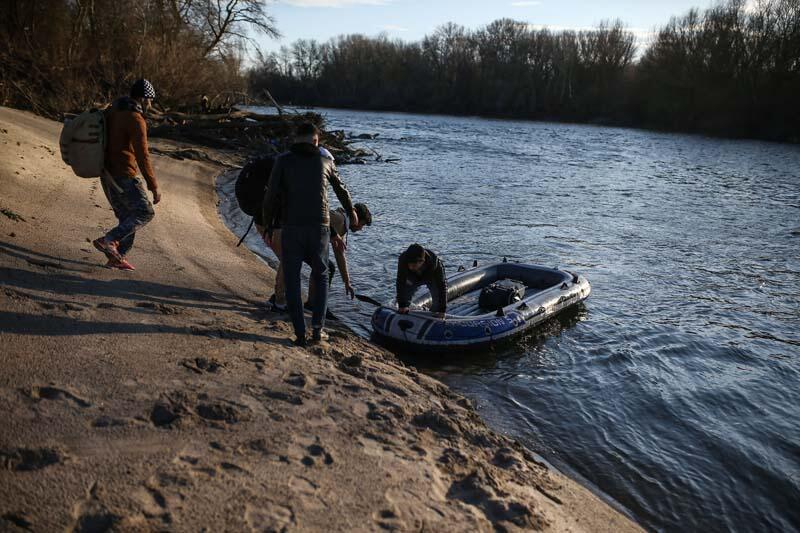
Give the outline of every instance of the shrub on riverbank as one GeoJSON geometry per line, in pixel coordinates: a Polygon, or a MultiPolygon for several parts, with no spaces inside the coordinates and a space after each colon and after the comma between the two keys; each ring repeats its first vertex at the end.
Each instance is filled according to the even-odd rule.
{"type": "Polygon", "coordinates": [[[106,102],[127,92],[134,79],[145,77],[154,82],[160,101],[170,103],[197,103],[203,93],[212,98],[220,93],[245,92],[246,84],[242,71],[243,32],[248,29],[275,35],[276,31],[260,0],[232,0],[222,4],[205,0],[160,1],[102,0],[37,0],[4,0],[0,5],[0,40],[8,45],[0,48],[0,105],[31,109],[42,115],[54,117],[65,111],[84,109],[96,102],[106,102]]]}

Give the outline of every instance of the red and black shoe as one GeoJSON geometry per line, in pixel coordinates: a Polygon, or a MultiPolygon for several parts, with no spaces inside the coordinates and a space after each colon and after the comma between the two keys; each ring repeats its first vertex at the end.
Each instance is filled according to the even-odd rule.
{"type": "Polygon", "coordinates": [[[109,260],[114,260],[118,262],[125,261],[117,249],[118,243],[115,241],[110,241],[104,236],[93,241],[92,243],[96,249],[104,253],[109,260]]]}
{"type": "Polygon", "coordinates": [[[123,258],[122,260],[118,261],[114,259],[109,259],[106,265],[105,264],[106,268],[127,271],[131,271],[136,270],[134,266],[125,259],[123,258]]]}

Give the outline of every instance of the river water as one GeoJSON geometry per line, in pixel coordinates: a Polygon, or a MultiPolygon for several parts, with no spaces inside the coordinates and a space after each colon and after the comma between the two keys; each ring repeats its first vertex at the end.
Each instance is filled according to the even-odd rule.
{"type": "MultiPolygon", "coordinates": [[[[460,266],[509,259],[578,271],[592,282],[593,294],[581,308],[553,320],[510,346],[488,353],[408,360],[472,399],[489,425],[522,441],[565,472],[611,498],[649,530],[759,531],[800,529],[800,147],[589,126],[321,109],[329,128],[379,136],[360,144],[401,161],[339,168],[355,200],[367,203],[374,214],[374,225],[349,238],[348,259],[355,289],[384,302],[392,299],[397,256],[410,243],[419,242],[439,253],[451,274],[460,266]]],[[[370,305],[346,301],[340,279],[332,286],[332,311],[359,333],[369,334],[370,305]]],[[[220,180],[223,211],[231,224],[230,181],[220,180]]],[[[255,237],[247,245],[268,256],[255,237]]]]}

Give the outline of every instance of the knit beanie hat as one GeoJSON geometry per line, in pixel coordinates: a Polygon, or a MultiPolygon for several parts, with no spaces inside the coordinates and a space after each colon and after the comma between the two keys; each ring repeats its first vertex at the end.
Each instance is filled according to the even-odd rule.
{"type": "Polygon", "coordinates": [[[154,88],[148,80],[144,79],[140,79],[135,81],[131,88],[130,95],[133,98],[141,98],[156,99],[156,94],[154,88]]]}

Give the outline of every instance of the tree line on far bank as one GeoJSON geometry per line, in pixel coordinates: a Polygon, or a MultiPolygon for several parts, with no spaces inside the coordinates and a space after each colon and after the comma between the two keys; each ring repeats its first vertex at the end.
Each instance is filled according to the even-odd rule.
{"type": "Polygon", "coordinates": [[[637,56],[636,37],[617,20],[586,31],[552,31],[505,18],[473,31],[447,23],[418,42],[409,43],[380,36],[347,35],[322,43],[304,39],[263,57],[250,74],[250,90],[257,94],[267,89],[281,102],[337,107],[478,115],[605,123],[719,135],[800,142],[800,0],[757,0],[754,4],[733,0],[702,11],[694,10],[674,18],[656,32],[648,46],[637,56]]]}

